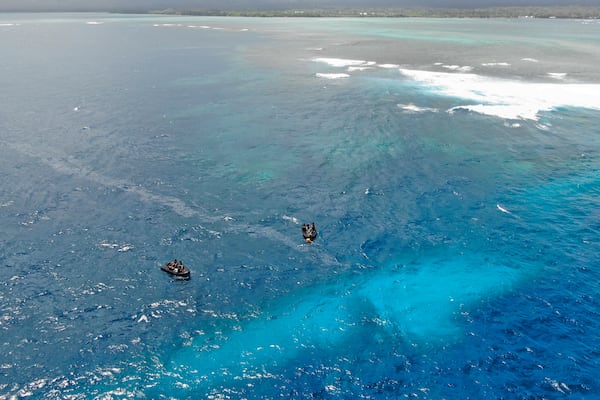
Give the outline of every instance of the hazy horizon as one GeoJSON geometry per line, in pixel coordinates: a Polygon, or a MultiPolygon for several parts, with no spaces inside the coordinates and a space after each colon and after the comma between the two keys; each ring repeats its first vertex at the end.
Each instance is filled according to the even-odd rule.
{"type": "Polygon", "coordinates": [[[230,10],[234,9],[247,10],[305,8],[329,8],[352,7],[372,8],[385,7],[428,7],[461,8],[507,7],[516,6],[600,6],[600,0],[583,0],[566,3],[554,0],[454,0],[450,1],[438,0],[374,0],[370,1],[360,0],[228,0],[129,0],[122,1],[115,0],[3,0],[0,6],[0,12],[29,11],[114,11],[137,10],[142,11],[171,8],[180,9],[217,9],[230,10]]]}

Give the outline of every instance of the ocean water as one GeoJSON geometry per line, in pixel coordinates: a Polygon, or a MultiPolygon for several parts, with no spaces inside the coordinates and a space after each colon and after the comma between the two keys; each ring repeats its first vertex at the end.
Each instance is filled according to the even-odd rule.
{"type": "Polygon", "coordinates": [[[0,398],[71,399],[351,399],[592,399],[600,397],[600,195],[600,24],[596,21],[555,20],[385,19],[250,19],[87,14],[1,14],[0,19],[0,345],[0,398]],[[159,268],[173,258],[182,259],[192,270],[191,280],[174,280],[159,268]],[[300,224],[314,221],[320,234],[314,244],[303,243],[300,224]]]}

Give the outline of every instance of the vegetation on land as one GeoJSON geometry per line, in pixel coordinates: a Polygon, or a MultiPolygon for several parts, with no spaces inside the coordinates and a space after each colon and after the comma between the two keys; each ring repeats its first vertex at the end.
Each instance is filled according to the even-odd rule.
{"type": "Polygon", "coordinates": [[[148,13],[159,14],[197,16],[226,16],[249,17],[387,17],[391,18],[408,17],[441,18],[557,18],[580,19],[600,19],[600,7],[588,7],[567,6],[563,7],[508,7],[486,8],[382,8],[366,9],[352,8],[269,10],[180,10],[176,9],[154,10],[148,13]]]}

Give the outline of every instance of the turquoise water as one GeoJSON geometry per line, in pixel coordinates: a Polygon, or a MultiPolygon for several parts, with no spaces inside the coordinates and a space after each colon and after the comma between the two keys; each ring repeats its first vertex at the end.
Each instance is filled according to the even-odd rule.
{"type": "Polygon", "coordinates": [[[0,14],[0,161],[3,175],[0,187],[0,347],[0,397],[61,398],[423,398],[596,398],[598,391],[598,306],[600,132],[599,24],[593,20],[267,19],[130,16],[102,14],[0,14]],[[173,258],[183,259],[193,272],[190,281],[174,281],[159,268],[173,258]],[[311,245],[302,242],[301,223],[315,221],[320,235],[311,245]]]}

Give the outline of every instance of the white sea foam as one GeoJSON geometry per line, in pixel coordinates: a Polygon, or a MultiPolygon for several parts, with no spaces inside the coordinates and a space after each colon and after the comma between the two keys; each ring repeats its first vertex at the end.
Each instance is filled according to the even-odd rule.
{"type": "Polygon", "coordinates": [[[520,60],[524,61],[536,63],[540,61],[534,58],[523,58],[520,60]]]}
{"type": "MultiPolygon", "coordinates": [[[[347,59],[333,58],[322,57],[318,58],[314,58],[313,61],[327,64],[332,67],[341,68],[346,68],[347,72],[352,72],[368,70],[377,67],[385,69],[395,69],[399,68],[399,65],[386,63],[380,64],[374,61],[359,60],[353,59],[347,59]]],[[[349,77],[341,74],[337,75],[333,74],[318,74],[318,76],[331,79],[344,78],[349,77]]]]}
{"type": "Polygon", "coordinates": [[[536,83],[526,82],[488,77],[467,73],[448,73],[417,70],[399,69],[403,75],[430,88],[432,92],[451,97],[458,98],[469,101],[450,109],[449,111],[466,110],[507,119],[524,119],[537,120],[541,111],[548,111],[560,106],[567,106],[587,108],[600,110],[600,84],[536,83]]]}
{"type": "MultiPolygon", "coordinates": [[[[372,69],[377,66],[381,68],[398,68],[398,66],[394,64],[382,64],[378,65],[375,61],[371,61],[350,59],[319,57],[321,58],[314,58],[313,61],[326,64],[332,67],[339,68],[346,68],[346,72],[354,72],[372,69]]],[[[351,75],[344,73],[317,73],[316,76],[321,78],[332,79],[338,79],[349,78],[351,75]]]]}
{"type": "Polygon", "coordinates": [[[282,215],[282,219],[290,221],[296,224],[299,224],[299,220],[296,217],[284,215],[283,217],[282,215]]]}
{"type": "Polygon", "coordinates": [[[567,74],[565,73],[554,73],[550,72],[546,74],[551,78],[561,80],[566,78],[567,74]]]}
{"type": "MultiPolygon", "coordinates": [[[[199,29],[225,29],[223,28],[218,28],[205,25],[187,25],[188,28],[199,29]]],[[[240,31],[248,31],[248,29],[240,29],[240,31]]]]}
{"type": "Polygon", "coordinates": [[[351,66],[347,68],[347,70],[348,72],[361,71],[372,69],[374,68],[370,66],[351,66]]]}
{"type": "Polygon", "coordinates": [[[478,104],[476,105],[464,105],[453,107],[447,111],[452,114],[458,111],[469,111],[481,114],[500,117],[506,119],[537,119],[537,114],[540,110],[539,107],[522,105],[492,105],[478,104]]]}
{"type": "Polygon", "coordinates": [[[343,73],[316,73],[316,76],[320,78],[329,79],[340,79],[349,78],[350,76],[349,74],[343,73]]]}
{"type": "Polygon", "coordinates": [[[100,247],[110,248],[113,249],[119,247],[119,245],[115,243],[110,243],[102,242],[97,245],[100,247]]]}
{"type": "Polygon", "coordinates": [[[147,323],[149,322],[149,318],[145,315],[143,315],[136,321],[139,323],[143,322],[147,323]]]}
{"type": "Polygon", "coordinates": [[[313,61],[327,64],[333,67],[345,67],[354,66],[371,65],[367,61],[361,60],[343,59],[335,58],[327,58],[322,57],[313,59],[313,61]]]}
{"type": "Polygon", "coordinates": [[[509,211],[505,208],[499,204],[496,205],[496,206],[498,210],[504,213],[510,214],[510,211],[509,211]]]}
{"type": "Polygon", "coordinates": [[[449,65],[442,65],[442,67],[451,70],[461,72],[468,72],[472,71],[473,67],[469,66],[449,65]]]}
{"type": "Polygon", "coordinates": [[[104,24],[104,22],[96,21],[89,21],[85,23],[88,25],[99,25],[104,24]]]}
{"type": "Polygon", "coordinates": [[[420,107],[412,103],[408,103],[410,104],[397,104],[398,107],[404,111],[408,113],[415,113],[432,112],[436,112],[440,111],[436,108],[422,107],[420,107]]]}
{"type": "Polygon", "coordinates": [[[487,63],[481,63],[482,66],[509,66],[512,64],[505,62],[491,62],[487,63]]]}

